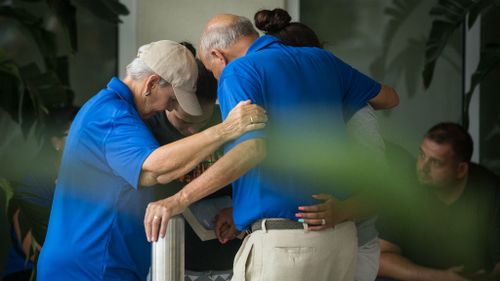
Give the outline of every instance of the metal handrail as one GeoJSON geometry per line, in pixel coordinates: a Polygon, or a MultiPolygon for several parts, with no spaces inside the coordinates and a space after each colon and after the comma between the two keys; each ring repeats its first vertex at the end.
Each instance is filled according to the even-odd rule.
{"type": "Polygon", "coordinates": [[[184,262],[185,252],[185,224],[183,216],[175,216],[169,220],[165,238],[159,238],[157,242],[153,242],[152,247],[152,258],[151,273],[152,281],[180,281],[184,280],[185,266],[184,262]]]}

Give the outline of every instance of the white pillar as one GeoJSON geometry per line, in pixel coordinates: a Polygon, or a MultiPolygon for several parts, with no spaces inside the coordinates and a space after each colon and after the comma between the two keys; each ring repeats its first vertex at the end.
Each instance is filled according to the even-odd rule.
{"type": "Polygon", "coordinates": [[[136,57],[136,53],[138,48],[137,43],[137,0],[120,0],[120,2],[126,6],[130,12],[129,15],[121,17],[122,23],[118,25],[118,74],[120,78],[124,78],[126,74],[126,66],[136,57]]]}
{"type": "Polygon", "coordinates": [[[285,3],[285,8],[290,15],[292,19],[292,21],[300,21],[300,0],[286,0],[285,3]]]}
{"type": "MultiPolygon", "coordinates": [[[[464,62],[464,95],[470,88],[471,77],[478,65],[480,57],[481,45],[481,15],[476,20],[473,26],[469,30],[468,26],[465,27],[464,38],[465,43],[464,50],[465,55],[464,62]]],[[[469,132],[471,135],[474,142],[474,152],[471,160],[479,164],[480,146],[480,87],[478,86],[475,90],[469,106],[469,132]]]]}

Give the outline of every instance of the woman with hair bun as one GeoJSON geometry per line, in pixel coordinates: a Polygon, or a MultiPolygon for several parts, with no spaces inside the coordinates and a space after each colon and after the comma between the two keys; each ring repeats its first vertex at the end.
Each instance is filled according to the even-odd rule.
{"type": "MultiPolygon", "coordinates": [[[[291,18],[287,11],[278,8],[273,10],[262,10],[256,13],[254,17],[255,25],[258,29],[269,35],[275,36],[286,45],[301,47],[315,47],[322,48],[319,38],[313,30],[303,23],[297,22],[291,22],[291,18]]],[[[376,217],[360,220],[353,216],[352,220],[356,220],[357,231],[358,235],[358,261],[357,270],[355,278],[356,281],[372,281],[376,279],[378,269],[380,253],[380,249],[377,232],[375,226],[376,217]]],[[[381,158],[384,157],[385,146],[383,140],[378,130],[378,123],[373,108],[368,105],[356,112],[344,112],[346,122],[348,131],[353,141],[376,152],[381,158]]],[[[312,206],[305,206],[305,212],[300,215],[305,223],[314,224],[317,219],[303,219],[309,216],[313,217],[315,213],[313,210],[325,205],[323,204],[312,206]]],[[[327,223],[317,228],[310,228],[313,230],[321,230],[327,227],[333,227],[332,223],[336,214],[329,212],[324,219],[327,223]]],[[[333,210],[337,201],[335,198],[329,195],[324,195],[324,197],[315,199],[324,199],[329,206],[329,210],[333,210]]],[[[384,108],[373,105],[376,109],[384,108]]]]}
{"type": "Polygon", "coordinates": [[[273,10],[262,10],[256,13],[254,17],[255,26],[266,34],[274,36],[281,40],[284,44],[292,46],[302,47],[306,46],[311,47],[316,47],[320,48],[322,47],[316,33],[306,25],[299,22],[291,22],[291,18],[287,11],[278,8],[273,10]]]}

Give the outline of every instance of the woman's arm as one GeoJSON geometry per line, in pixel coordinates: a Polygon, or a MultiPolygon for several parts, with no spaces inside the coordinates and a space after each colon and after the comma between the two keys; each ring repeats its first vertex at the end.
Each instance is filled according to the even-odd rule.
{"type": "Polygon", "coordinates": [[[222,123],[209,128],[201,132],[166,145],[162,146],[155,150],[147,157],[142,166],[140,181],[140,186],[148,186],[160,183],[165,184],[191,171],[195,166],[206,158],[210,154],[226,142],[240,136],[244,133],[253,130],[262,129],[267,121],[267,117],[265,111],[260,107],[256,105],[250,104],[250,101],[240,102],[229,114],[227,119],[222,123]]]}
{"type": "Polygon", "coordinates": [[[395,107],[400,104],[399,103],[399,96],[395,90],[391,87],[386,85],[381,85],[381,89],[377,95],[378,96],[376,96],[367,102],[376,110],[385,109],[390,109],[395,107]]]}

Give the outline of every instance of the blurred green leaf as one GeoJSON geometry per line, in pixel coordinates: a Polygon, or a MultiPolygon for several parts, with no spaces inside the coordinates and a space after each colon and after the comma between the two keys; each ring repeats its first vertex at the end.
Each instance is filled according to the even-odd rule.
{"type": "Polygon", "coordinates": [[[129,13],[129,11],[126,6],[120,3],[119,1],[115,0],[101,0],[108,8],[116,14],[119,15],[128,15],[129,13]]]}
{"type": "Polygon", "coordinates": [[[73,0],[76,4],[86,9],[92,13],[97,17],[110,22],[115,23],[120,23],[121,21],[119,17],[121,15],[127,15],[129,12],[127,8],[122,4],[117,1],[113,0],[96,0],[92,1],[84,0],[73,0]]]}
{"type": "Polygon", "coordinates": [[[42,24],[42,17],[38,17],[28,12],[24,9],[11,7],[12,6],[0,6],[0,16],[17,19],[18,20],[22,23],[28,25],[42,24]]]}
{"type": "Polygon", "coordinates": [[[23,97],[22,85],[22,81],[20,75],[19,70],[12,60],[7,58],[5,54],[1,48],[0,50],[0,93],[2,93],[0,99],[0,108],[7,112],[12,119],[19,122],[20,115],[19,114],[19,105],[23,97]]]}
{"type": "Polygon", "coordinates": [[[455,24],[451,24],[447,22],[439,21],[434,21],[432,25],[431,31],[428,39],[426,45],[425,60],[424,65],[424,69],[422,73],[424,85],[426,89],[429,87],[432,80],[437,59],[442,53],[450,37],[456,28],[455,24]]]}
{"type": "Polygon", "coordinates": [[[401,51],[393,61],[400,66],[395,68],[400,70],[397,72],[401,75],[404,75],[408,93],[410,97],[414,97],[417,91],[419,79],[418,78],[423,66],[423,63],[420,56],[418,56],[422,54],[425,47],[425,39],[409,39],[406,48],[401,51]]]}
{"type": "Polygon", "coordinates": [[[43,55],[49,57],[54,57],[57,52],[57,45],[55,40],[55,36],[52,32],[48,31],[42,27],[43,23],[43,18],[34,15],[30,13],[24,9],[6,6],[0,6],[0,15],[5,17],[14,19],[18,21],[34,39],[43,55]]]}
{"type": "Polygon", "coordinates": [[[471,85],[467,93],[466,92],[463,108],[464,115],[463,116],[463,124],[466,129],[469,125],[469,106],[475,89],[488,74],[493,70],[500,66],[500,45],[496,44],[491,44],[481,51],[480,61],[475,71],[472,75],[471,80],[471,85]]]}
{"type": "Polygon", "coordinates": [[[450,38],[453,32],[463,24],[465,23],[466,15],[469,15],[469,29],[475,21],[478,15],[485,11],[489,7],[493,4],[493,0],[439,0],[437,4],[431,8],[430,13],[431,17],[433,20],[431,30],[428,37],[425,58],[425,65],[422,74],[424,82],[424,87],[428,88],[431,84],[437,59],[440,57],[450,38]]]}
{"type": "Polygon", "coordinates": [[[393,0],[391,6],[384,9],[384,14],[388,16],[389,20],[384,30],[383,39],[383,51],[381,55],[375,59],[373,63],[370,66],[370,70],[375,77],[380,80],[383,80],[387,71],[386,64],[387,66],[387,59],[388,53],[395,35],[419,3],[421,1],[415,0],[393,0]]]}
{"type": "MultiPolygon", "coordinates": [[[[42,73],[35,63],[33,63],[21,68],[20,71],[22,77],[30,99],[25,100],[23,103],[25,113],[23,117],[23,122],[21,123],[23,132],[26,135],[37,120],[43,122],[48,113],[51,109],[60,108],[68,105],[72,102],[67,96],[72,94],[71,90],[65,85],[60,80],[54,71],[49,70],[49,71],[42,73]]],[[[41,127],[37,127],[35,133],[37,137],[41,137],[41,127]]]]}
{"type": "Polygon", "coordinates": [[[474,24],[479,15],[483,13],[494,5],[496,4],[493,1],[489,0],[480,0],[478,4],[471,8],[469,13],[468,20],[468,28],[471,28],[474,24]]]}
{"type": "MultiPolygon", "coordinates": [[[[1,199],[4,199],[4,201],[0,201],[0,206],[8,207],[8,202],[12,196],[13,190],[12,192],[12,187],[10,181],[6,178],[2,176],[6,176],[0,174],[0,192],[3,192],[4,197],[1,199]]],[[[0,209],[0,211],[1,211],[5,212],[6,210],[7,209],[3,210],[0,209]]]]}
{"type": "Polygon", "coordinates": [[[0,87],[1,93],[0,108],[4,109],[13,119],[20,123],[23,134],[27,136],[30,130],[34,129],[34,135],[39,137],[44,124],[44,119],[50,110],[72,104],[74,94],[69,85],[68,57],[57,57],[58,49],[56,34],[52,31],[46,29],[44,24],[48,17],[55,16],[60,24],[73,52],[77,52],[78,40],[76,17],[77,6],[89,10],[93,15],[114,23],[120,22],[119,16],[129,14],[128,9],[116,0],[97,0],[93,1],[81,0],[23,0],[22,8],[16,6],[16,1],[0,6],[0,17],[14,20],[20,24],[18,31],[23,32],[23,36],[30,36],[36,43],[36,47],[42,56],[45,69],[41,71],[34,61],[22,66],[13,64],[14,58],[8,58],[4,53],[0,53],[0,87]],[[30,9],[31,1],[37,9],[41,7],[39,2],[45,2],[47,8],[42,11],[30,9]]]}
{"type": "Polygon", "coordinates": [[[65,35],[70,44],[72,51],[76,52],[78,48],[77,36],[76,15],[76,10],[75,6],[73,6],[69,0],[47,0],[49,6],[54,12],[63,27],[65,35]]]}

